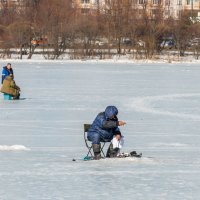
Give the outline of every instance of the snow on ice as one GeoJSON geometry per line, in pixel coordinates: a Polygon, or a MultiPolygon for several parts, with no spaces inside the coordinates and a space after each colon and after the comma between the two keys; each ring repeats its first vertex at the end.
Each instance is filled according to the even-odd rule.
{"type": "MultiPolygon", "coordinates": [[[[199,168],[200,160],[200,122],[200,71],[199,64],[169,64],[159,63],[135,64],[131,62],[59,61],[25,60],[21,61],[11,60],[15,73],[15,80],[22,90],[21,97],[26,99],[19,101],[3,101],[3,95],[0,96],[0,200],[59,200],[76,199],[99,200],[103,199],[116,200],[127,200],[131,199],[142,200],[199,200],[200,174],[199,168]],[[126,126],[121,129],[125,138],[124,152],[135,150],[143,153],[144,158],[139,159],[134,158],[120,159],[105,159],[98,161],[81,161],[87,151],[83,139],[83,124],[92,122],[98,112],[103,111],[107,105],[116,105],[119,109],[119,118],[127,122],[126,126]],[[78,160],[72,163],[73,158],[78,160]]],[[[5,65],[7,61],[0,61],[1,66],[5,65]]]]}
{"type": "Polygon", "coordinates": [[[24,147],[26,146],[20,145],[14,145],[10,146],[4,145],[0,145],[0,151],[24,151],[25,150],[26,151],[31,149],[24,147]]]}

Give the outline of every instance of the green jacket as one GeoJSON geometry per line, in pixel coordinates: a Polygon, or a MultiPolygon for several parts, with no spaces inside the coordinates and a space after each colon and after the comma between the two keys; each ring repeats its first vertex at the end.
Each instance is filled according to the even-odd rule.
{"type": "Polygon", "coordinates": [[[10,76],[8,76],[4,79],[2,87],[0,91],[3,93],[9,94],[14,97],[18,96],[20,89],[16,84],[12,77],[10,76]]]}

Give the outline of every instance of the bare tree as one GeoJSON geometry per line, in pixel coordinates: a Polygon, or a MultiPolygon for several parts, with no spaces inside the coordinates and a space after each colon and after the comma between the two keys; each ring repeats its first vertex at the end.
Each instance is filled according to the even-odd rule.
{"type": "Polygon", "coordinates": [[[10,49],[12,46],[12,42],[11,44],[10,39],[8,31],[6,27],[1,25],[0,26],[0,50],[1,48],[0,53],[0,58],[9,58],[11,57],[11,53],[10,49]]]}
{"type": "Polygon", "coordinates": [[[69,42],[69,38],[70,32],[68,28],[67,28],[71,23],[71,18],[73,15],[74,9],[73,11],[72,5],[70,0],[62,0],[58,1],[54,0],[41,0],[39,9],[37,17],[37,23],[38,37],[44,37],[48,38],[48,46],[44,46],[43,51],[44,55],[46,59],[58,59],[65,51],[68,46],[69,42]]]}
{"type": "Polygon", "coordinates": [[[163,38],[173,34],[175,38],[180,55],[183,56],[186,49],[193,51],[196,58],[199,58],[199,44],[189,48],[188,45],[192,38],[200,38],[199,28],[199,24],[193,24],[189,18],[189,14],[184,12],[180,14],[180,19],[176,20],[171,18],[164,18],[164,5],[162,0],[158,0],[156,5],[149,1],[140,1],[139,6],[137,0],[106,0],[102,7],[101,1],[97,1],[96,10],[87,8],[87,12],[82,13],[73,0],[21,0],[16,4],[7,5],[6,1],[1,1],[2,8],[0,14],[0,46],[6,54],[10,55],[9,51],[11,47],[19,49],[20,57],[22,59],[23,50],[29,49],[28,54],[28,59],[31,59],[37,47],[46,59],[59,59],[68,51],[70,54],[70,58],[83,58],[87,57],[92,58],[97,57],[102,58],[108,54],[110,58],[114,54],[120,55],[128,53],[132,53],[133,57],[138,58],[152,58],[163,50],[160,45],[163,38]],[[48,42],[33,45],[34,37],[36,41],[45,39],[48,42]],[[124,41],[130,41],[129,45],[124,41]],[[101,41],[108,41],[102,44],[101,41]]]}
{"type": "Polygon", "coordinates": [[[180,20],[174,22],[173,33],[175,37],[177,43],[177,47],[180,53],[180,56],[184,56],[185,52],[187,48],[188,42],[191,40],[192,36],[191,32],[192,24],[190,20],[189,19],[188,13],[182,13],[181,16],[180,20]]]}
{"type": "Polygon", "coordinates": [[[199,23],[195,23],[195,25],[194,23],[191,29],[192,33],[192,40],[189,42],[188,47],[190,47],[193,52],[195,59],[199,59],[200,55],[200,25],[199,23]]]}
{"type": "Polygon", "coordinates": [[[138,49],[140,54],[144,53],[145,54],[145,58],[152,58],[154,55],[158,50],[158,47],[161,34],[162,36],[163,28],[165,27],[164,23],[163,12],[163,8],[161,4],[159,2],[156,6],[151,4],[149,5],[146,1],[142,6],[142,8],[136,33],[137,33],[137,38],[144,42],[142,44],[138,49]]]}
{"type": "Polygon", "coordinates": [[[109,17],[111,20],[109,22],[109,27],[111,31],[112,37],[116,40],[117,46],[117,53],[119,54],[123,53],[121,51],[122,40],[124,36],[125,38],[127,34],[127,28],[130,24],[129,25],[130,20],[129,19],[131,15],[130,14],[132,10],[132,1],[130,0],[117,0],[115,1],[107,1],[106,7],[106,11],[109,15],[109,17]]]}
{"type": "Polygon", "coordinates": [[[9,33],[11,37],[11,41],[13,45],[15,48],[19,48],[20,50],[19,55],[20,53],[20,59],[22,59],[23,54],[26,50],[26,48],[28,45],[30,41],[30,39],[32,35],[32,29],[31,31],[29,23],[25,22],[17,22],[8,26],[9,33]]]}

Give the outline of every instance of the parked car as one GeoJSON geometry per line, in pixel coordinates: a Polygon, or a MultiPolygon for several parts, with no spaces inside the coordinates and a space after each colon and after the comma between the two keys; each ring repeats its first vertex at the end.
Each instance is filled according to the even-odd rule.
{"type": "Polygon", "coordinates": [[[190,40],[188,44],[188,47],[200,46],[200,38],[195,38],[191,40],[190,40]]]}
{"type": "Polygon", "coordinates": [[[140,40],[138,40],[137,42],[136,40],[136,45],[139,47],[145,47],[145,45],[146,45],[144,41],[140,40]]]}
{"type": "Polygon", "coordinates": [[[108,45],[108,40],[105,38],[99,38],[95,40],[94,44],[98,46],[103,46],[108,45]]]}
{"type": "Polygon", "coordinates": [[[34,38],[31,40],[31,44],[34,46],[38,46],[47,45],[48,43],[48,42],[47,38],[34,38]]]}
{"type": "Polygon", "coordinates": [[[101,46],[105,46],[103,45],[107,44],[102,41],[100,41],[96,40],[95,43],[95,45],[101,46]]]}
{"type": "Polygon", "coordinates": [[[175,40],[171,39],[165,39],[160,43],[160,47],[162,48],[166,48],[170,49],[175,47],[176,45],[176,44],[175,40]]]}
{"type": "Polygon", "coordinates": [[[131,39],[127,38],[123,38],[122,40],[122,44],[129,46],[133,44],[134,43],[131,39]]]}

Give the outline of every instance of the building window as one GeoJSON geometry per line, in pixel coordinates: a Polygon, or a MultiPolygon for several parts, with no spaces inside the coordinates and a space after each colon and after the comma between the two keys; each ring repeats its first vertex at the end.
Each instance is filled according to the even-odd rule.
{"type": "Polygon", "coordinates": [[[196,0],[187,0],[187,5],[191,5],[191,4],[196,2],[196,0]]]}
{"type": "Polygon", "coordinates": [[[182,5],[182,0],[177,0],[177,5],[182,5]]]}
{"type": "Polygon", "coordinates": [[[169,6],[170,4],[170,0],[166,0],[165,2],[165,6],[169,6]]]}
{"type": "Polygon", "coordinates": [[[139,8],[138,13],[140,16],[144,14],[144,12],[141,8],[140,10],[139,8]]]}
{"type": "Polygon", "coordinates": [[[151,12],[152,16],[156,17],[154,16],[158,15],[158,10],[156,9],[152,9],[151,12]]]}
{"type": "Polygon", "coordinates": [[[90,0],[81,0],[82,5],[83,4],[87,4],[90,3],[90,0]]]}
{"type": "Polygon", "coordinates": [[[170,10],[165,10],[165,16],[168,17],[170,16],[170,10]]]}
{"type": "Polygon", "coordinates": [[[160,0],[152,0],[152,3],[155,4],[160,4],[160,0]]]}
{"type": "Polygon", "coordinates": [[[146,2],[146,0],[139,0],[138,3],[141,4],[145,4],[146,2]]]}
{"type": "Polygon", "coordinates": [[[178,12],[177,10],[177,17],[180,18],[181,17],[181,13],[183,13],[179,10],[178,12]]]}

